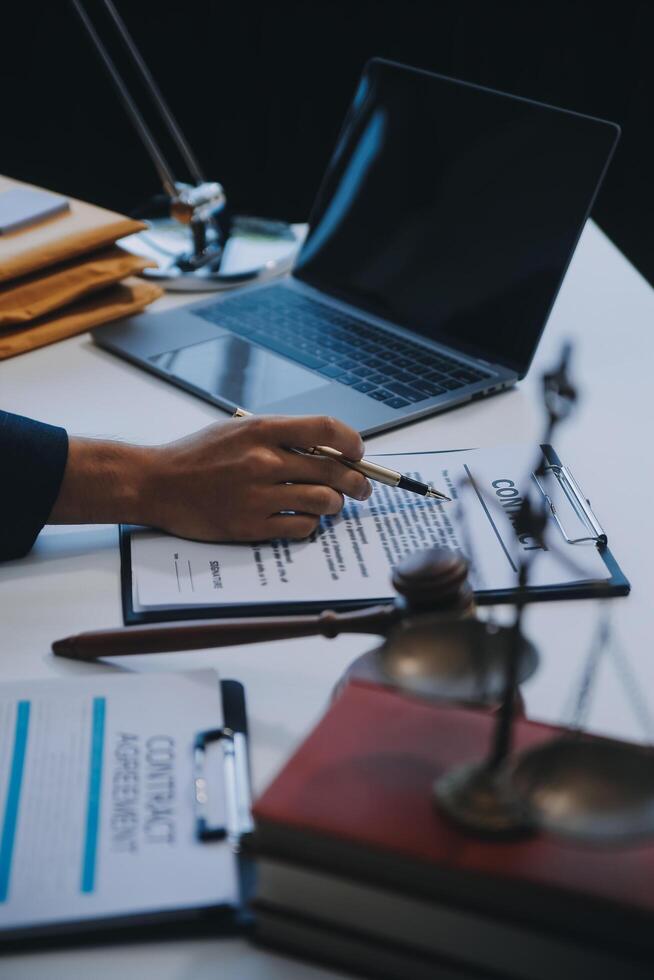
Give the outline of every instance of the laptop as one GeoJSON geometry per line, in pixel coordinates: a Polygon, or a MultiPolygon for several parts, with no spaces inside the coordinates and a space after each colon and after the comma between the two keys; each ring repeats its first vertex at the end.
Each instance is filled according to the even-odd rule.
{"type": "Polygon", "coordinates": [[[612,123],[375,58],[366,65],[312,210],[308,233],[291,275],[163,313],[140,315],[94,330],[96,343],[229,411],[238,406],[259,414],[333,414],[367,435],[504,390],[525,376],[619,136],[619,127],[612,123]]]}

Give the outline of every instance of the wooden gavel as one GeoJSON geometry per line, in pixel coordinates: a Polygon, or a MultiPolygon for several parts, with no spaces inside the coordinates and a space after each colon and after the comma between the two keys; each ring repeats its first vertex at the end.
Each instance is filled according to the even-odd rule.
{"type": "Polygon", "coordinates": [[[463,616],[472,612],[474,603],[472,591],[467,581],[467,563],[462,557],[447,549],[434,547],[408,555],[393,569],[392,583],[398,595],[393,601],[349,612],[326,610],[319,614],[306,616],[198,620],[175,624],[148,625],[87,632],[55,641],[51,648],[56,655],[82,661],[90,661],[107,657],[219,647],[317,635],[333,638],[343,633],[364,633],[386,635],[397,624],[426,613],[439,613],[463,616]]]}

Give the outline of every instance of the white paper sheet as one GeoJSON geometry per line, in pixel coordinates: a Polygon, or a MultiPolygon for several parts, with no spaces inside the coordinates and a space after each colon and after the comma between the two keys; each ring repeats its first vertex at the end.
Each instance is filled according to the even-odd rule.
{"type": "MultiPolygon", "coordinates": [[[[199,907],[236,902],[238,893],[233,853],[225,843],[199,843],[195,834],[193,763],[193,740],[198,731],[222,724],[222,703],[217,672],[208,670],[176,674],[103,674],[67,680],[6,683],[0,689],[0,929],[186,907],[199,907]]],[[[217,814],[225,813],[224,784],[219,775],[209,786],[217,814]]]]}
{"type": "MultiPolygon", "coordinates": [[[[536,555],[529,578],[532,585],[560,585],[608,578],[608,571],[594,544],[567,546],[553,519],[549,522],[547,551],[538,549],[530,538],[520,541],[510,518],[532,481],[535,450],[528,446],[448,452],[368,457],[435,486],[455,498],[452,503],[443,503],[377,484],[371,498],[363,503],[349,501],[339,518],[324,518],[317,534],[307,541],[229,545],[191,542],[155,532],[138,532],[131,537],[134,610],[220,605],[376,599],[391,597],[390,570],[404,555],[435,543],[462,552],[470,561],[470,580],[475,590],[496,590],[515,587],[520,556],[536,555]]],[[[579,521],[553,475],[546,479],[546,489],[575,532],[579,531],[579,521]]]]}

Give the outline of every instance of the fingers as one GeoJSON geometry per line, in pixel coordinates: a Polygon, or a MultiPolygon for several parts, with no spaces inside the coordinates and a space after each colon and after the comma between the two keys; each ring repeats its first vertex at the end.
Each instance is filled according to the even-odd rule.
{"type": "Polygon", "coordinates": [[[350,459],[357,460],[362,458],[364,451],[364,444],[359,434],[353,429],[342,422],[329,416],[273,417],[248,421],[260,423],[261,432],[278,445],[288,448],[296,447],[309,448],[318,445],[325,445],[337,449],[350,459]]]}
{"type": "Polygon", "coordinates": [[[274,494],[270,496],[271,513],[276,514],[281,511],[294,511],[299,513],[317,516],[339,514],[344,504],[343,494],[327,486],[290,484],[277,487],[274,494]]]}
{"type": "Polygon", "coordinates": [[[276,515],[269,518],[266,525],[264,534],[266,538],[283,538],[293,540],[299,540],[309,537],[317,528],[319,524],[319,517],[299,514],[297,515],[276,515]]]}
{"type": "Polygon", "coordinates": [[[358,500],[366,500],[372,492],[372,487],[370,482],[366,477],[336,461],[324,458],[287,453],[284,463],[284,479],[295,483],[312,484],[319,484],[335,489],[341,493],[358,500]]]}

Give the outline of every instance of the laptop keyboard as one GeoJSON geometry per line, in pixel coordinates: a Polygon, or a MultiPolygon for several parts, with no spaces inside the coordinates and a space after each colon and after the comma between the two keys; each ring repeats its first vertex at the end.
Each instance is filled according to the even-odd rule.
{"type": "Polygon", "coordinates": [[[335,380],[393,408],[399,409],[462,387],[490,376],[487,372],[470,367],[457,360],[407,341],[348,314],[283,287],[272,287],[194,311],[197,316],[227,328],[237,335],[310,368],[327,379],[335,380]]]}

